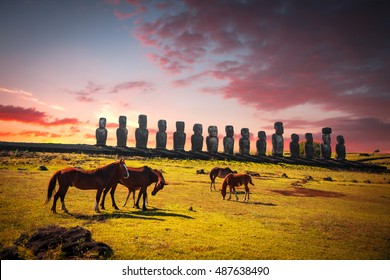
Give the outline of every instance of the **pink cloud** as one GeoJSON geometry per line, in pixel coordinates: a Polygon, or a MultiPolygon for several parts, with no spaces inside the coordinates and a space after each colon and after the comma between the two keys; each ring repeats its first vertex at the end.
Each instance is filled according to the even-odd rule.
{"type": "Polygon", "coordinates": [[[120,83],[112,87],[110,91],[112,93],[117,93],[123,91],[132,91],[144,93],[150,92],[153,88],[153,84],[149,82],[145,81],[130,81],[126,82],[120,83]]]}
{"type": "MultiPolygon", "coordinates": [[[[306,103],[321,105],[323,109],[336,108],[357,117],[372,116],[388,119],[387,109],[389,102],[390,81],[387,77],[390,64],[387,47],[389,43],[386,28],[387,9],[380,2],[358,1],[354,2],[342,1],[338,4],[321,2],[309,4],[298,1],[281,2],[277,1],[214,1],[212,5],[203,1],[189,1],[182,1],[182,9],[162,9],[160,16],[149,21],[139,18],[134,34],[144,44],[154,46],[156,51],[148,56],[164,70],[176,74],[194,68],[201,63],[208,63],[208,68],[203,74],[227,82],[224,86],[216,88],[205,88],[204,91],[220,94],[227,98],[233,98],[260,110],[272,111],[278,109],[283,109],[306,103]]],[[[176,85],[187,85],[194,74],[176,81],[176,85]]]]}
{"type": "Polygon", "coordinates": [[[72,125],[76,125],[80,123],[79,119],[73,118],[56,119],[53,121],[49,121],[50,117],[46,113],[38,111],[34,108],[26,108],[15,106],[10,105],[6,106],[0,104],[0,120],[5,121],[16,121],[25,123],[36,124],[44,126],[51,126],[72,125]]]}

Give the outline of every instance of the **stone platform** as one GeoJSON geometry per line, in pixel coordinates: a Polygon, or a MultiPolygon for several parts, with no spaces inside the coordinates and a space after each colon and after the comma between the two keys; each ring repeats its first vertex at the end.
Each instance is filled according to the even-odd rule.
{"type": "Polygon", "coordinates": [[[376,173],[387,172],[387,168],[383,166],[355,161],[338,161],[333,159],[327,160],[317,158],[313,159],[284,157],[266,156],[261,156],[245,155],[237,153],[233,155],[222,153],[194,152],[190,151],[178,151],[158,149],[140,149],[129,147],[101,146],[82,144],[63,144],[41,143],[7,142],[0,142],[0,150],[5,151],[18,150],[22,151],[41,152],[66,153],[104,154],[117,155],[127,157],[146,157],[150,158],[157,157],[177,159],[219,160],[262,163],[281,164],[295,164],[313,166],[334,169],[339,169],[355,171],[374,172],[376,173]]]}

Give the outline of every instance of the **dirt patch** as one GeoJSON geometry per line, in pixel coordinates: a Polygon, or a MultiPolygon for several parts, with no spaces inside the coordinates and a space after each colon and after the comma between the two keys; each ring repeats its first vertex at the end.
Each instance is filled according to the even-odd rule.
{"type": "Polygon", "coordinates": [[[286,196],[307,197],[333,197],[335,198],[344,197],[345,195],[341,193],[327,191],[310,189],[311,188],[294,187],[290,190],[269,190],[271,191],[286,196]]]}

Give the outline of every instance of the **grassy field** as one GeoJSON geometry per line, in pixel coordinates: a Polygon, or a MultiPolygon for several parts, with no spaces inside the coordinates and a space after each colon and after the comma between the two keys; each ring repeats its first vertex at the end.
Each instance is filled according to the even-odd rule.
{"type": "MultiPolygon", "coordinates": [[[[132,202],[122,208],[128,190],[122,186],[117,187],[116,200],[120,210],[114,210],[108,197],[105,210],[99,215],[93,209],[96,191],[86,191],[70,188],[66,197],[69,214],[63,213],[57,203],[58,215],[50,212],[51,203],[45,204],[48,181],[55,170],[70,166],[76,166],[91,169],[116,160],[116,156],[92,156],[80,154],[62,154],[19,152],[7,152],[0,156],[0,242],[3,247],[8,246],[24,232],[31,233],[36,229],[51,224],[68,227],[81,226],[91,231],[93,239],[106,243],[114,250],[114,259],[325,259],[390,259],[390,173],[378,174],[338,171],[314,167],[233,162],[130,158],[126,160],[127,165],[133,167],[147,166],[163,170],[165,178],[170,184],[155,196],[149,196],[149,211],[145,212],[132,208],[132,202]],[[208,174],[197,174],[197,170],[204,169],[207,173],[215,166],[228,166],[242,173],[249,171],[261,175],[252,177],[255,186],[251,186],[250,203],[223,200],[218,190],[222,180],[217,178],[217,191],[209,191],[210,181],[208,174]],[[48,171],[41,171],[40,166],[48,167],[48,171]]],[[[243,189],[239,188],[239,198],[243,199],[243,189]]],[[[381,164],[390,164],[382,158],[381,164]]],[[[62,258],[54,253],[52,258],[62,258]]]]}

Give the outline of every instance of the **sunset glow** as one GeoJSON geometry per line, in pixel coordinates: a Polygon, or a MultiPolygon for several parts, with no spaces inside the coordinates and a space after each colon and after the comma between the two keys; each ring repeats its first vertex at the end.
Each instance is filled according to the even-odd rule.
{"type": "Polygon", "coordinates": [[[236,152],[241,128],[248,127],[251,134],[251,151],[256,150],[257,131],[264,130],[267,135],[267,151],[271,151],[271,136],[274,132],[274,122],[283,121],[286,150],[292,133],[298,133],[302,142],[306,132],[313,133],[314,141],[321,142],[321,128],[332,127],[332,148],[336,143],[336,135],[344,135],[347,152],[390,152],[390,52],[390,11],[387,1],[305,1],[293,0],[271,1],[197,1],[193,0],[173,1],[102,0],[90,1],[48,1],[9,0],[0,2],[0,141],[96,144],[95,133],[100,117],[106,117],[108,133],[107,145],[116,146],[116,131],[120,114],[127,116],[128,146],[134,147],[139,114],[148,115],[149,147],[154,148],[158,119],[167,120],[168,149],[172,149],[172,138],[176,121],[184,121],[187,138],[185,149],[190,150],[193,124],[203,124],[203,135],[206,139],[208,126],[217,125],[221,144],[226,125],[234,125],[236,152]]]}

